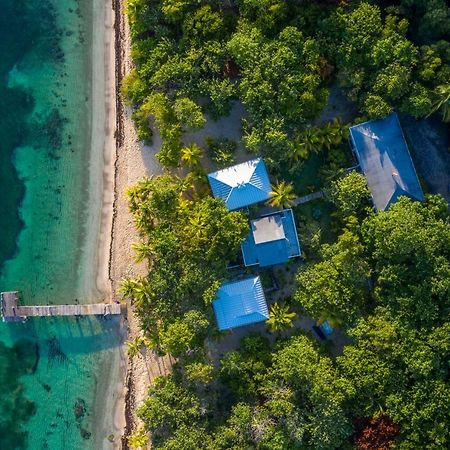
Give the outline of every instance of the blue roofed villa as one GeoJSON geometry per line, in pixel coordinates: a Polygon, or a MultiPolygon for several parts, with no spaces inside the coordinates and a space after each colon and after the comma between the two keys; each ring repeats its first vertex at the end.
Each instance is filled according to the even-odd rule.
{"type": "Polygon", "coordinates": [[[243,163],[208,174],[208,178],[214,197],[221,198],[225,203],[229,210],[236,210],[266,200],[270,197],[271,185],[266,168],[262,159],[259,158],[243,163]]]}
{"type": "Polygon", "coordinates": [[[424,197],[399,121],[397,114],[393,113],[382,119],[369,121],[350,128],[350,135],[352,146],[371,192],[374,205],[377,211],[384,211],[402,195],[407,196],[415,200],[423,201],[424,197]]]}
{"type": "Polygon", "coordinates": [[[293,214],[291,209],[287,209],[278,212],[263,216],[250,222],[251,230],[249,234],[241,246],[245,266],[251,266],[258,265],[261,267],[271,266],[287,262],[291,258],[297,257],[301,255],[301,251],[294,220],[293,214]]]}
{"type": "Polygon", "coordinates": [[[216,298],[213,302],[213,306],[219,330],[221,331],[255,323],[266,321],[269,317],[268,309],[260,277],[258,276],[250,278],[226,283],[221,286],[217,293],[216,298]]]}

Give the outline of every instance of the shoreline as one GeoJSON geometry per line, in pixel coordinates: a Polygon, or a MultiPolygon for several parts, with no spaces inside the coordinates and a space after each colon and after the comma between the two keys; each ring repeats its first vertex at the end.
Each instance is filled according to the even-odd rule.
{"type": "Polygon", "coordinates": [[[82,251],[81,268],[79,276],[80,288],[84,294],[82,298],[100,298],[106,302],[112,301],[111,284],[108,270],[109,250],[111,243],[112,215],[112,204],[114,196],[113,178],[114,172],[114,132],[115,112],[114,63],[111,45],[113,29],[112,15],[108,6],[101,1],[94,1],[91,6],[93,31],[91,57],[92,82],[91,87],[92,109],[90,149],[88,195],[88,214],[86,225],[87,234],[82,251]]]}
{"type": "MultiPolygon", "coordinates": [[[[116,231],[118,213],[119,193],[119,162],[120,150],[125,141],[124,130],[124,106],[120,96],[120,86],[124,76],[124,29],[125,14],[123,9],[124,5],[122,0],[111,0],[111,6],[114,17],[113,31],[114,35],[114,63],[115,97],[115,132],[114,179],[113,183],[114,189],[114,196],[111,211],[112,215],[111,234],[108,265],[108,276],[111,283],[111,292],[113,300],[118,298],[117,289],[119,281],[115,273],[115,264],[117,257],[115,247],[118,237],[116,231]]],[[[129,450],[128,439],[132,432],[134,424],[133,417],[133,412],[135,408],[134,387],[132,364],[124,351],[120,362],[123,367],[121,379],[121,394],[114,406],[116,420],[119,415],[119,422],[121,426],[120,435],[120,445],[114,445],[114,449],[129,450]]],[[[126,317],[123,335],[127,338],[132,334],[126,317]]],[[[126,308],[128,317],[129,307],[127,303],[126,308]]]]}
{"type": "MultiPolygon", "coordinates": [[[[124,187],[121,181],[124,175],[121,153],[126,145],[125,126],[125,108],[120,95],[120,86],[126,72],[127,67],[131,62],[126,52],[127,48],[127,27],[123,0],[111,0],[115,18],[114,25],[115,83],[116,116],[115,141],[114,182],[114,198],[112,210],[112,217],[111,240],[109,260],[109,277],[111,281],[112,294],[114,299],[118,298],[117,292],[121,277],[121,270],[117,271],[117,260],[121,252],[117,250],[116,246],[121,238],[118,223],[123,215],[129,215],[127,205],[123,205],[124,193],[119,189],[124,187]]],[[[128,438],[132,433],[136,426],[134,415],[136,407],[136,399],[135,390],[137,382],[133,362],[125,354],[121,363],[125,363],[125,372],[122,379],[123,383],[121,403],[115,405],[122,413],[123,425],[120,440],[120,450],[129,450],[128,438]]],[[[128,301],[126,307],[127,311],[126,328],[125,332],[128,338],[134,337],[138,331],[127,319],[134,323],[132,309],[128,301]]],[[[128,246],[131,251],[131,241],[128,246]]]]}
{"type": "MultiPolygon", "coordinates": [[[[114,301],[121,300],[118,290],[121,280],[125,277],[145,276],[149,270],[145,263],[136,264],[131,244],[141,238],[134,225],[133,218],[129,210],[125,190],[143,177],[162,173],[162,169],[155,156],[162,142],[156,132],[151,146],[145,146],[139,141],[135,127],[131,118],[132,109],[124,104],[120,96],[120,85],[124,77],[133,67],[131,55],[131,41],[127,17],[125,13],[123,0],[111,0],[112,9],[114,14],[114,29],[116,109],[114,178],[114,197],[112,211],[111,245],[109,259],[109,276],[112,287],[112,297],[114,301]]],[[[113,447],[128,450],[128,437],[142,425],[136,414],[136,408],[147,396],[148,389],[154,377],[168,372],[171,366],[169,357],[157,357],[151,350],[130,360],[127,356],[125,348],[123,348],[120,363],[124,365],[121,394],[115,404],[116,418],[121,415],[122,423],[120,447],[113,447]]],[[[138,319],[134,313],[131,303],[127,301],[123,332],[127,339],[132,340],[141,334],[138,319]]]]}
{"type": "MultiPolygon", "coordinates": [[[[93,24],[92,65],[92,126],[89,192],[99,200],[88,203],[91,207],[86,229],[91,230],[91,238],[86,240],[87,245],[91,244],[92,248],[83,249],[84,260],[81,265],[84,269],[80,277],[84,292],[91,292],[93,297],[98,296],[108,303],[115,300],[111,275],[111,256],[112,252],[116,190],[115,184],[117,155],[116,133],[117,121],[117,101],[116,50],[115,46],[116,34],[114,4],[102,0],[92,3],[93,24]],[[90,267],[94,269],[90,275],[86,272],[90,267]],[[93,205],[100,206],[94,210],[93,205]]],[[[124,386],[123,381],[127,363],[124,349],[127,333],[123,318],[121,317],[115,342],[110,342],[114,349],[113,357],[108,357],[101,362],[97,373],[98,379],[94,398],[96,399],[92,424],[96,431],[94,435],[95,449],[120,449],[120,439],[125,425],[123,412],[124,400],[124,386]]]]}

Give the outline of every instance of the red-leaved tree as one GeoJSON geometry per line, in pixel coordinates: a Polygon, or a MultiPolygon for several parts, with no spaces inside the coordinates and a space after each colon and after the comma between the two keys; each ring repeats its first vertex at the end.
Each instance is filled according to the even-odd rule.
{"type": "Polygon", "coordinates": [[[354,424],[355,426],[354,443],[358,450],[389,450],[395,438],[400,433],[400,426],[396,424],[386,415],[383,414],[376,417],[368,418],[357,418],[354,424]]]}

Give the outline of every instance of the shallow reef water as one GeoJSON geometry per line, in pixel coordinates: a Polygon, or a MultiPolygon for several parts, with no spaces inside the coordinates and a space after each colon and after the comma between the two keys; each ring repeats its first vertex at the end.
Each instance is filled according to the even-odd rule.
{"type": "MultiPolygon", "coordinates": [[[[82,298],[78,292],[81,249],[86,229],[85,205],[87,198],[91,131],[92,35],[93,22],[92,5],[101,0],[0,0],[0,151],[0,291],[20,290],[25,304],[50,304],[99,301],[95,298],[82,298]]],[[[119,323],[117,319],[81,318],[34,318],[24,323],[10,324],[0,323],[0,446],[2,450],[30,449],[34,450],[49,449],[53,450],[94,449],[98,417],[98,392],[108,373],[108,362],[117,351],[119,343],[119,323]]]]}

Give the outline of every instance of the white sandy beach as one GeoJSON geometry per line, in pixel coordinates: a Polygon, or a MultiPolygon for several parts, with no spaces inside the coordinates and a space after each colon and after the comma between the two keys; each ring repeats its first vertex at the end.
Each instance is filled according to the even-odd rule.
{"type": "MultiPolygon", "coordinates": [[[[107,302],[113,300],[110,273],[110,255],[112,236],[114,189],[116,108],[114,28],[114,14],[111,3],[100,0],[92,1],[93,27],[92,66],[92,115],[91,148],[89,166],[88,207],[85,240],[80,264],[79,281],[79,298],[102,299],[107,302]]],[[[95,433],[93,432],[95,449],[121,448],[120,439],[125,424],[124,407],[124,381],[126,370],[126,357],[123,346],[126,336],[126,329],[122,324],[121,335],[110,345],[118,345],[116,351],[109,353],[108,358],[104,358],[98,376],[93,422],[95,433]]]]}
{"type": "Polygon", "coordinates": [[[113,14],[110,4],[101,0],[92,1],[93,27],[92,62],[92,115],[90,155],[89,166],[88,206],[84,245],[82,252],[79,277],[80,298],[102,298],[106,301],[111,300],[111,284],[109,278],[109,255],[112,221],[112,206],[114,198],[114,167],[115,145],[114,133],[115,127],[115,80],[114,57],[114,21],[113,14]]]}

